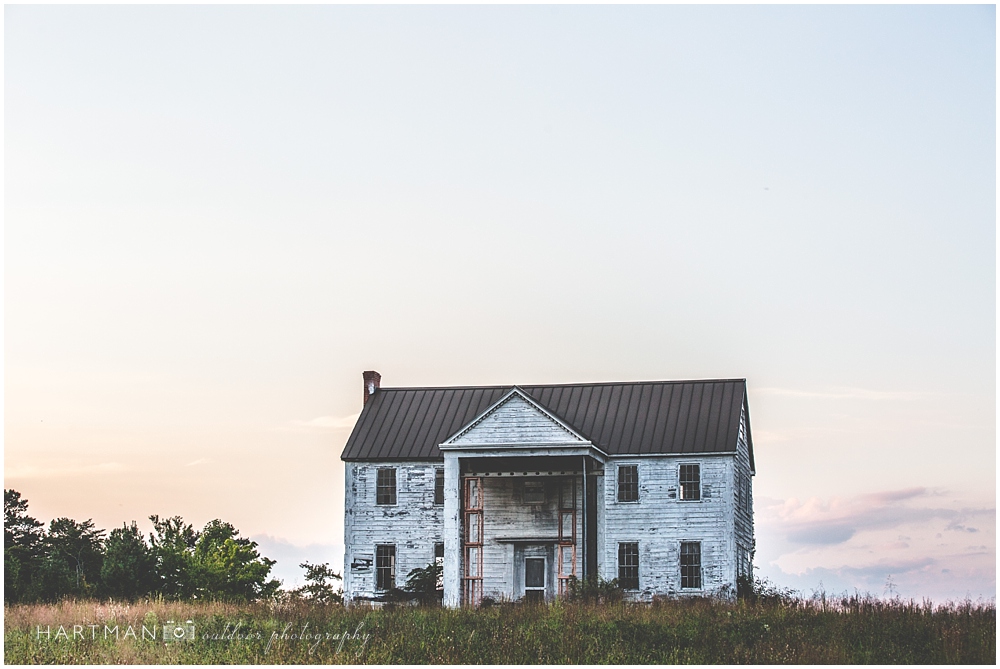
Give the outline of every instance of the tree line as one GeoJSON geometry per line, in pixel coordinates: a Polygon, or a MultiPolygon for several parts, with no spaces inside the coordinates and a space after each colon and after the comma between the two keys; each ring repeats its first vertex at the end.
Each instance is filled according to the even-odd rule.
{"type": "MultiPolygon", "coordinates": [[[[92,520],[78,522],[69,518],[54,518],[47,527],[28,514],[28,502],[16,490],[4,489],[4,602],[56,601],[65,597],[107,597],[132,600],[149,596],[161,596],[167,599],[220,599],[246,601],[274,596],[280,588],[281,582],[269,577],[274,561],[259,554],[256,542],[240,536],[235,526],[220,520],[212,520],[199,532],[179,516],[167,518],[149,516],[154,528],[147,541],[134,522],[107,532],[95,527],[92,520]]],[[[336,576],[327,568],[326,577],[336,576]]],[[[302,567],[327,567],[306,564],[302,567]]]]}

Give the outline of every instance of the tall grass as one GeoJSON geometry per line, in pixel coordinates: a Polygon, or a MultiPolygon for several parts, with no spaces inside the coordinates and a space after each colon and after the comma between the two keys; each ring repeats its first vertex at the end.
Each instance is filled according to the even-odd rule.
{"type": "Polygon", "coordinates": [[[967,602],[939,605],[853,596],[832,601],[798,600],[762,604],[730,603],[707,600],[663,600],[650,605],[620,603],[558,603],[546,606],[504,604],[478,610],[402,607],[380,609],[315,605],[305,602],[237,604],[146,601],[134,604],[70,600],[54,605],[5,605],[5,662],[85,664],[124,663],[238,663],[512,664],[781,663],[851,663],[992,664],[996,662],[995,603],[967,602]],[[103,625],[135,628],[191,619],[198,637],[193,641],[103,638],[103,625]],[[55,635],[61,624],[71,639],[47,638],[44,629],[55,635]],[[80,625],[85,632],[73,639],[72,625],[80,625]]]}

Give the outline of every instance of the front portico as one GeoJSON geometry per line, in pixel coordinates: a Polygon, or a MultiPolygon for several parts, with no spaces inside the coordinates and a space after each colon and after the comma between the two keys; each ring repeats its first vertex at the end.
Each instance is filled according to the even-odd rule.
{"type": "Polygon", "coordinates": [[[486,596],[501,599],[530,599],[549,600],[567,593],[570,580],[597,572],[599,510],[597,488],[607,455],[531,399],[516,386],[512,390],[438,447],[444,455],[444,526],[443,603],[447,606],[476,605],[486,596]]]}

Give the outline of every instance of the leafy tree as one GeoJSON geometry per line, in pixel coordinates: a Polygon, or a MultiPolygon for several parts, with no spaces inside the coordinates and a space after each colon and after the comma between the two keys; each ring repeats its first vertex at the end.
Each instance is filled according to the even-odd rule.
{"type": "Polygon", "coordinates": [[[96,529],[92,520],[80,522],[64,517],[51,520],[44,542],[46,554],[41,567],[41,579],[44,584],[42,595],[46,598],[53,599],[65,594],[88,596],[95,594],[100,581],[100,573],[103,560],[103,536],[105,531],[96,529]]]}
{"type": "Polygon", "coordinates": [[[132,600],[150,593],[157,587],[156,560],[152,550],[146,543],[134,520],[130,525],[125,525],[112,531],[105,542],[105,553],[101,573],[104,592],[113,597],[132,600]]]}
{"type": "Polygon", "coordinates": [[[27,514],[28,500],[22,498],[20,493],[12,489],[4,489],[4,564],[5,586],[4,595],[5,601],[19,601],[30,597],[32,589],[43,555],[44,529],[42,523],[27,514]]]}
{"type": "Polygon", "coordinates": [[[328,563],[318,564],[311,564],[303,561],[299,566],[305,570],[306,585],[292,591],[295,595],[307,597],[316,602],[324,604],[343,602],[342,588],[335,589],[332,581],[342,581],[341,575],[333,570],[328,563]]]}
{"type": "Polygon", "coordinates": [[[239,532],[230,524],[217,519],[208,523],[200,534],[194,548],[194,559],[198,572],[199,589],[205,596],[225,599],[248,600],[271,597],[275,594],[280,586],[280,581],[267,578],[275,561],[261,556],[257,550],[257,544],[250,539],[239,537],[239,532]]]}
{"type": "Polygon", "coordinates": [[[180,516],[162,519],[157,515],[152,515],[148,517],[153,524],[155,530],[150,536],[150,544],[156,572],[156,585],[155,590],[168,599],[188,599],[194,597],[198,588],[198,570],[192,553],[200,535],[190,524],[185,524],[180,516]]]}
{"type": "Polygon", "coordinates": [[[441,565],[434,563],[430,563],[426,567],[413,569],[407,576],[407,581],[403,588],[404,592],[410,593],[417,596],[421,603],[431,603],[439,600],[443,595],[443,590],[438,590],[437,585],[442,577],[443,569],[441,565]]]}

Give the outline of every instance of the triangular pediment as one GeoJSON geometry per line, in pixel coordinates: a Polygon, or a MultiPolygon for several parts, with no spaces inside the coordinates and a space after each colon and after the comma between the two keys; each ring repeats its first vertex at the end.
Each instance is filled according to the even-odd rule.
{"type": "Polygon", "coordinates": [[[562,445],[585,444],[589,442],[535,402],[517,387],[510,392],[455,435],[443,443],[442,447],[522,445],[562,445]]]}

